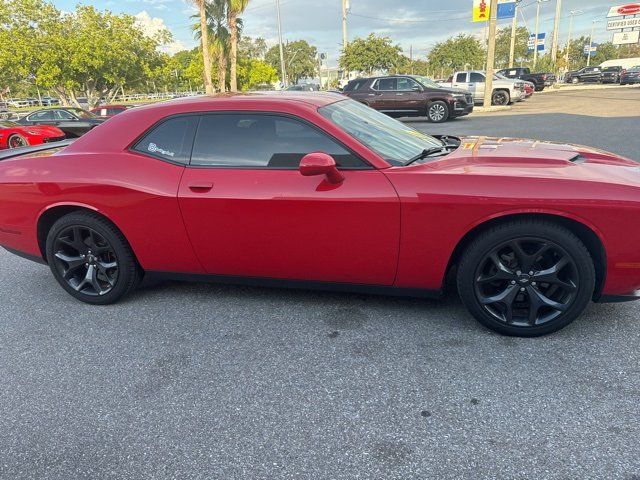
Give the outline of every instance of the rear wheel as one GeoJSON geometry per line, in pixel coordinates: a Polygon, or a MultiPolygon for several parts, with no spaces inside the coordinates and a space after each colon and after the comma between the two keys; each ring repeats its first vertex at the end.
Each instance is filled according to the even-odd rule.
{"type": "Polygon", "coordinates": [[[434,123],[441,123],[446,121],[449,117],[449,108],[447,104],[443,101],[434,101],[428,105],[427,110],[427,116],[429,120],[434,123]]]}
{"type": "Polygon", "coordinates": [[[510,101],[510,97],[509,93],[503,90],[498,90],[493,93],[492,98],[492,104],[497,106],[501,106],[508,105],[510,101]]]}
{"type": "Polygon", "coordinates": [[[134,289],[141,277],[141,272],[131,249],[121,232],[111,223],[96,213],[71,213],[57,220],[48,233],[46,244],[46,256],[53,275],[60,285],[75,298],[86,303],[95,304],[110,304],[120,299],[134,289]]]}
{"type": "Polygon", "coordinates": [[[579,83],[579,79],[577,77],[573,77],[571,80],[572,83],[575,84],[579,83]]]}
{"type": "Polygon", "coordinates": [[[13,134],[7,139],[8,148],[16,148],[25,147],[29,145],[29,144],[26,138],[19,134],[13,134]]]}
{"type": "Polygon", "coordinates": [[[568,230],[552,223],[540,221],[515,221],[494,228],[478,236],[466,250],[459,266],[457,280],[459,293],[465,305],[478,321],[489,328],[503,334],[527,337],[549,334],[566,326],[581,314],[591,299],[595,285],[595,269],[588,251],[582,242],[568,230]]]}

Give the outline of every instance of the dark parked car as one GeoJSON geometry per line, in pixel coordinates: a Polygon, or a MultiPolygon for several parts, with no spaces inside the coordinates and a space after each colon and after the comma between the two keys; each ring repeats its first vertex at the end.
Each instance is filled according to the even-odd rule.
{"type": "Polygon", "coordinates": [[[375,77],[352,80],[344,87],[343,94],[348,96],[379,111],[394,117],[409,116],[426,116],[431,122],[440,123],[449,119],[467,115],[473,111],[474,104],[472,93],[460,90],[443,88],[425,76],[406,76],[393,76],[375,77]]]}
{"type": "Polygon", "coordinates": [[[75,138],[81,136],[105,121],[105,119],[98,117],[92,113],[82,109],[76,108],[51,108],[36,111],[19,120],[18,123],[24,125],[52,125],[57,127],[64,132],[67,138],[75,138]]]}
{"type": "Polygon", "coordinates": [[[572,71],[568,72],[565,76],[565,83],[571,83],[576,84],[582,82],[599,82],[601,79],[602,69],[598,65],[593,67],[586,67],[581,69],[577,71],[572,71]]]}
{"type": "Polygon", "coordinates": [[[556,81],[556,76],[551,73],[531,73],[529,68],[525,67],[515,67],[499,70],[497,73],[505,77],[512,79],[519,79],[533,83],[535,87],[535,91],[542,91],[547,86],[553,85],[556,81]]]}
{"type": "Polygon", "coordinates": [[[640,83],[640,65],[632,68],[621,71],[620,76],[620,85],[635,84],[640,83]]]}
{"type": "Polygon", "coordinates": [[[129,105],[101,105],[90,110],[90,112],[102,118],[110,118],[133,107],[129,105]]]}
{"type": "Polygon", "coordinates": [[[611,67],[607,67],[602,70],[600,82],[605,83],[620,83],[620,74],[622,70],[622,66],[613,66],[611,67]]]}

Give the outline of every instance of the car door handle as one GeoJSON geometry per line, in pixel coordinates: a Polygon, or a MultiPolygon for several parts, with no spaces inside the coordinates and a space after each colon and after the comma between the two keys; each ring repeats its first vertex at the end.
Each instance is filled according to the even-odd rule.
{"type": "Polygon", "coordinates": [[[189,183],[188,188],[195,193],[205,193],[210,191],[213,187],[213,183],[209,182],[195,182],[190,184],[189,183]]]}

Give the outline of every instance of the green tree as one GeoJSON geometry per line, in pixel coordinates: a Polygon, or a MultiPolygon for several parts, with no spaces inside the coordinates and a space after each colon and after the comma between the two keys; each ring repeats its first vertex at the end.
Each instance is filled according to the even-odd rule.
{"type": "Polygon", "coordinates": [[[244,36],[240,40],[238,47],[238,56],[251,59],[264,59],[265,55],[267,51],[267,47],[265,39],[261,37],[255,38],[244,36]]]}
{"type": "Polygon", "coordinates": [[[478,39],[470,35],[464,34],[450,38],[443,42],[437,43],[429,53],[428,60],[431,68],[437,72],[443,71],[446,73],[457,70],[472,69],[478,69],[483,67],[486,57],[485,50],[478,39]]]}
{"type": "MultiPolygon", "coordinates": [[[[217,87],[222,92],[226,91],[226,82],[231,36],[227,27],[227,0],[213,0],[208,2],[205,8],[205,12],[207,29],[207,37],[210,43],[210,50],[212,54],[212,61],[215,60],[217,64],[217,87]]],[[[198,39],[202,39],[201,24],[199,23],[193,26],[194,36],[198,39]]],[[[241,23],[241,19],[236,19],[236,21],[241,23]]]]}
{"type": "Polygon", "coordinates": [[[237,55],[239,38],[238,21],[238,17],[246,8],[250,0],[227,0],[227,19],[230,35],[230,88],[232,92],[237,91],[237,55]]]}
{"type": "Polygon", "coordinates": [[[357,38],[347,45],[343,50],[339,62],[340,67],[347,71],[365,72],[370,74],[375,70],[389,70],[395,68],[400,64],[402,64],[401,49],[399,45],[394,45],[391,39],[387,37],[379,37],[372,33],[367,38],[357,38]]]}
{"type": "MultiPolygon", "coordinates": [[[[504,68],[508,67],[509,62],[511,39],[511,27],[499,30],[496,37],[496,42],[495,63],[497,68],[504,68]]],[[[528,44],[529,32],[525,27],[517,27],[516,32],[514,54],[514,64],[519,65],[532,58],[532,56],[529,52],[527,44],[528,44]]]]}
{"type": "MultiPolygon", "coordinates": [[[[288,77],[294,84],[301,78],[315,76],[317,69],[317,47],[310,45],[306,40],[296,40],[298,41],[288,42],[283,46],[284,51],[285,65],[288,77]]],[[[265,61],[276,69],[280,79],[283,79],[280,63],[279,48],[276,44],[265,53],[265,61]]]]}
{"type": "Polygon", "coordinates": [[[262,85],[275,83],[278,79],[278,72],[273,66],[259,59],[244,57],[240,57],[238,65],[238,82],[241,90],[246,91],[244,90],[254,89],[262,85]]]}

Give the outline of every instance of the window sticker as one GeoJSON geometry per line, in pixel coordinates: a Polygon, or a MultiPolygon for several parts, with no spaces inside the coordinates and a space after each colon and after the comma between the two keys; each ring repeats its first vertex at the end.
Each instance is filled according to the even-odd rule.
{"type": "Polygon", "coordinates": [[[169,151],[165,150],[159,147],[154,143],[149,143],[148,147],[148,151],[152,153],[158,153],[165,156],[174,157],[176,153],[169,151]]]}

